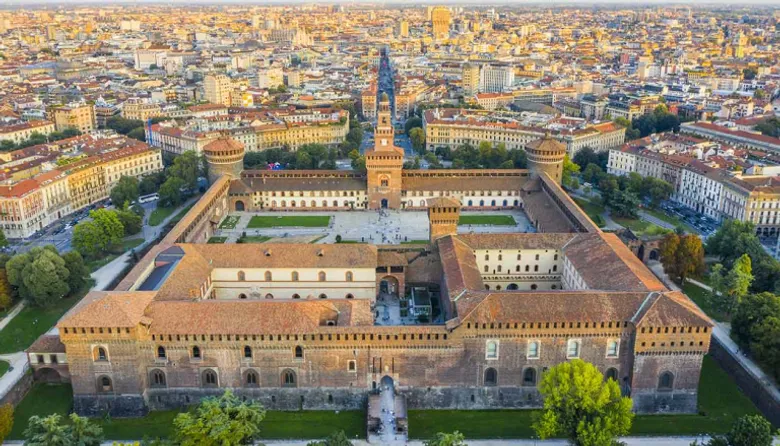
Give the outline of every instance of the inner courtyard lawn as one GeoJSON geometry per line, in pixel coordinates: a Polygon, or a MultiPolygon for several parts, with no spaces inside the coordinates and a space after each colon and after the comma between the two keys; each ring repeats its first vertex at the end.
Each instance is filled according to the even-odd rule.
{"type": "Polygon", "coordinates": [[[252,229],[261,228],[284,227],[328,227],[330,220],[330,216],[253,216],[250,220],[247,228],[252,229]]]}
{"type": "Polygon", "coordinates": [[[491,225],[510,226],[514,226],[517,224],[513,216],[509,215],[461,215],[458,224],[461,225],[491,225]]]}
{"type": "Polygon", "coordinates": [[[726,322],[730,321],[730,317],[714,308],[709,299],[710,292],[690,282],[686,282],[682,288],[684,293],[692,300],[709,316],[717,321],[726,322]]]}

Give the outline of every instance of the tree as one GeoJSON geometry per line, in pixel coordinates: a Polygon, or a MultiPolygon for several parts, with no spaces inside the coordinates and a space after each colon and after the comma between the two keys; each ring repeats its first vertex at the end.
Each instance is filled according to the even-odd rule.
{"type": "Polygon", "coordinates": [[[747,294],[753,279],[751,259],[747,254],[743,254],[734,264],[725,279],[726,285],[726,293],[729,297],[729,304],[727,308],[727,313],[731,313],[747,294]]]}
{"type": "Polygon", "coordinates": [[[723,272],[724,268],[722,264],[719,263],[712,266],[709,273],[711,290],[708,296],[708,301],[716,310],[724,313],[728,313],[732,307],[730,305],[730,299],[726,292],[726,281],[723,272]]]}
{"type": "Polygon", "coordinates": [[[84,286],[89,276],[89,270],[86,265],[82,256],[77,250],[72,250],[62,255],[64,262],[69,274],[68,275],[67,283],[71,293],[76,292],[84,286]]]}
{"type": "Polygon", "coordinates": [[[107,249],[108,241],[107,237],[99,226],[94,221],[88,221],[77,224],[74,229],[72,237],[72,247],[84,256],[88,258],[96,258],[107,249]]]}
{"type": "Polygon", "coordinates": [[[14,407],[10,404],[5,404],[0,407],[0,445],[11,431],[13,426],[14,418],[14,407]]]}
{"type": "Polygon", "coordinates": [[[404,130],[407,135],[411,137],[411,130],[415,128],[421,128],[423,124],[421,118],[416,116],[413,116],[406,120],[404,126],[404,130]]]}
{"type": "Polygon", "coordinates": [[[130,138],[136,139],[136,140],[144,142],[146,141],[146,137],[144,128],[142,127],[137,127],[129,132],[127,135],[130,138]]]}
{"type": "Polygon", "coordinates": [[[309,442],[306,446],[353,446],[353,443],[349,440],[344,431],[338,431],[330,434],[325,440],[309,442]]]}
{"type": "Polygon", "coordinates": [[[572,189],[579,189],[579,183],[575,175],[579,174],[580,170],[580,166],[576,164],[571,161],[568,155],[564,155],[564,159],[562,173],[562,182],[563,186],[572,189]]]}
{"type": "Polygon", "coordinates": [[[464,435],[457,431],[451,433],[444,433],[440,432],[436,434],[434,438],[424,442],[425,446],[467,446],[464,435]]]}
{"type": "Polygon", "coordinates": [[[425,150],[425,133],[423,129],[419,127],[415,127],[410,130],[409,135],[412,145],[413,149],[418,153],[423,153],[425,150]]]}
{"type": "Polygon", "coordinates": [[[110,129],[114,130],[118,133],[126,135],[136,128],[141,128],[143,130],[144,122],[140,120],[134,120],[122,118],[121,116],[115,116],[108,119],[106,123],[106,127],[110,129]]]}
{"type": "Polygon", "coordinates": [[[183,181],[184,186],[190,189],[195,189],[197,186],[197,180],[201,173],[202,159],[193,151],[187,151],[182,154],[174,158],[173,164],[168,169],[168,176],[177,178],[183,181]]]}
{"type": "Polygon", "coordinates": [[[616,216],[627,218],[637,218],[637,212],[640,202],[636,194],[629,191],[617,191],[611,195],[609,200],[605,200],[604,204],[609,207],[616,216]]]}
{"type": "Polygon", "coordinates": [[[159,197],[158,205],[165,207],[175,207],[182,203],[183,198],[182,196],[181,189],[186,185],[185,181],[177,177],[171,177],[162,184],[159,190],[159,197]]]}
{"type": "Polygon", "coordinates": [[[5,268],[1,268],[0,271],[0,309],[4,310],[8,310],[12,305],[12,294],[11,285],[8,280],[7,275],[5,268]]]}
{"type": "Polygon", "coordinates": [[[138,199],[140,193],[139,186],[139,182],[136,178],[128,176],[122,176],[112,190],[111,189],[110,197],[114,206],[121,208],[126,204],[131,204],[138,199]]]}
{"type": "Polygon", "coordinates": [[[606,169],[609,156],[608,150],[597,152],[593,149],[589,147],[583,147],[582,149],[578,150],[572,160],[575,164],[579,165],[583,169],[590,164],[593,164],[597,166],[602,170],[606,169]]]}
{"type": "Polygon", "coordinates": [[[597,165],[593,163],[588,163],[581,176],[585,182],[593,184],[597,184],[604,175],[603,170],[597,165]]]}
{"type": "Polygon", "coordinates": [[[0,247],[5,247],[9,245],[9,243],[2,229],[0,229],[0,247]]]}
{"type": "Polygon", "coordinates": [[[34,247],[27,253],[16,255],[5,264],[9,283],[17,289],[20,296],[36,306],[47,306],[67,294],[69,290],[67,282],[69,273],[63,260],[51,244],[44,247],[34,247]]]}
{"type": "Polygon", "coordinates": [[[698,236],[691,234],[683,235],[679,235],[675,233],[670,233],[665,236],[661,243],[660,250],[661,261],[664,267],[665,272],[672,278],[684,283],[687,276],[699,274],[704,270],[704,252],[701,240],[698,236]]]}
{"type": "Polygon", "coordinates": [[[738,306],[732,318],[732,325],[731,336],[742,348],[749,349],[751,343],[755,338],[755,328],[763,321],[769,318],[780,317],[780,297],[772,293],[765,292],[761,293],[748,295],[738,306]]]}
{"type": "Polygon", "coordinates": [[[95,224],[101,229],[106,238],[107,244],[105,250],[121,244],[122,239],[125,235],[125,229],[116,212],[106,209],[100,209],[96,210],[90,211],[90,216],[95,224]]]}
{"type": "Polygon", "coordinates": [[[178,414],[174,420],[175,436],[181,446],[211,446],[251,444],[252,439],[260,432],[260,423],[265,417],[266,410],[258,403],[254,401],[242,401],[228,389],[221,397],[204,398],[193,412],[178,414]]]}
{"type": "MultiPolygon", "coordinates": [[[[167,178],[164,172],[155,172],[157,173],[146,174],[141,180],[139,184],[139,191],[140,195],[145,195],[157,192],[160,186],[167,178]]],[[[263,153],[261,152],[250,152],[246,154],[248,155],[251,153],[263,153]]]]}
{"type": "Polygon", "coordinates": [[[62,417],[58,414],[53,414],[45,417],[35,416],[30,417],[27,428],[24,432],[26,446],[99,446],[103,439],[102,428],[92,423],[86,418],[80,417],[74,413],[70,415],[70,425],[61,424],[62,417]]]}
{"type": "Polygon", "coordinates": [[[746,80],[750,80],[755,79],[758,73],[757,69],[753,67],[748,67],[743,69],[742,74],[743,72],[743,78],[746,80]]]}
{"type": "Polygon", "coordinates": [[[745,415],[737,420],[731,428],[726,437],[730,446],[771,446],[773,443],[773,430],[770,422],[760,415],[745,415]]]}
{"type": "Polygon", "coordinates": [[[601,372],[593,365],[579,359],[553,366],[543,377],[539,390],[545,400],[542,412],[532,426],[541,439],[564,435],[571,443],[582,446],[598,446],[615,444],[616,438],[629,432],[633,418],[631,398],[622,396],[618,383],[614,380],[605,380],[601,372]]]}
{"type": "Polygon", "coordinates": [[[143,223],[142,216],[127,207],[116,210],[115,212],[124,229],[124,236],[137,234],[141,231],[143,223]]]}

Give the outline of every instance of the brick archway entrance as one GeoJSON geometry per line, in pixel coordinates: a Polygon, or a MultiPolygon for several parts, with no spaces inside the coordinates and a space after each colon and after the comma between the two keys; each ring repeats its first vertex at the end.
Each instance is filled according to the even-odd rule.
{"type": "Polygon", "coordinates": [[[397,278],[393,276],[386,276],[381,279],[379,288],[381,293],[386,293],[398,297],[399,295],[399,282],[397,278]]]}

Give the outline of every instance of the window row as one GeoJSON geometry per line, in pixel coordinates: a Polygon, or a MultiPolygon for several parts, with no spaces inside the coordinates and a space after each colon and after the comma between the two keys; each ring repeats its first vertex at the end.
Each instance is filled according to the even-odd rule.
{"type": "MultiPolygon", "coordinates": [[[[241,292],[238,296],[239,299],[244,300],[248,299],[247,294],[241,292]]],[[[274,299],[274,295],[271,293],[266,293],[264,297],[266,299],[274,299]]],[[[291,296],[292,299],[301,299],[301,294],[296,293],[291,296]]],[[[327,299],[328,297],[326,293],[322,293],[317,297],[320,299],[327,299]]],[[[349,299],[353,299],[354,295],[348,292],[343,298],[349,299]]]]}
{"type": "MultiPolygon", "coordinates": [[[[190,355],[192,359],[203,359],[203,354],[202,349],[198,346],[193,346],[190,350],[190,355]]],[[[166,349],[162,346],[157,346],[156,358],[159,360],[167,360],[168,358],[166,349]]],[[[293,358],[301,360],[304,358],[304,349],[300,346],[295,346],[293,350],[293,358]]],[[[253,359],[253,349],[249,346],[243,346],[243,359],[253,359]]],[[[98,347],[97,352],[98,358],[100,358],[100,354],[105,355],[105,349],[102,347],[98,347]]],[[[104,359],[97,359],[95,360],[107,360],[105,356],[103,356],[104,359]]]]}
{"type": "MultiPolygon", "coordinates": [[[[522,254],[518,253],[516,257],[517,262],[522,260],[522,254]]],[[[490,258],[490,257],[489,253],[484,255],[484,260],[489,262],[490,258]]],[[[498,254],[497,260],[502,262],[503,258],[503,254],[498,254]]],[[[538,261],[540,260],[540,254],[535,254],[535,260],[538,261]]],[[[554,254],[553,260],[556,261],[558,260],[558,254],[554,254]]]]}
{"type": "MultiPolygon", "coordinates": [[[[321,270],[318,274],[318,281],[323,282],[327,281],[327,273],[321,270]]],[[[273,280],[273,275],[271,271],[266,271],[264,274],[264,281],[269,282],[273,280]]],[[[237,281],[246,281],[246,273],[243,271],[238,271],[237,276],[237,281]]],[[[354,278],[353,274],[350,270],[345,273],[345,282],[352,282],[354,278]]],[[[299,274],[297,271],[293,271],[291,274],[290,280],[294,282],[299,281],[299,274]]]]}
{"type": "MultiPolygon", "coordinates": [[[[497,265],[493,272],[495,274],[496,272],[501,273],[503,269],[503,265],[497,265]]],[[[490,273],[490,265],[485,264],[483,268],[484,273],[490,273]]],[[[551,270],[548,270],[548,274],[552,272],[557,272],[558,270],[557,265],[553,265],[551,270]]],[[[515,272],[521,272],[521,265],[515,265],[515,272]]],[[[533,272],[539,272],[539,265],[534,265],[533,272]]],[[[530,265],[525,265],[524,270],[526,272],[530,272],[530,265]]],[[[511,268],[507,268],[506,272],[511,272],[511,268]]]]}
{"type": "MultiPolygon", "coordinates": [[[[528,367],[524,369],[523,368],[521,385],[524,387],[535,387],[539,381],[539,374],[536,368],[532,367],[528,367]]],[[[499,385],[498,372],[496,368],[490,367],[485,370],[483,378],[483,385],[489,387],[494,387],[499,385]]],[[[615,368],[608,368],[604,374],[604,379],[607,380],[611,379],[617,381],[618,381],[618,370],[615,368]]],[[[672,378],[662,375],[662,379],[666,379],[665,384],[667,380],[670,387],[672,378]]],[[[547,368],[543,367],[542,373],[546,372],[547,368]]]]}
{"type": "MultiPolygon", "coordinates": [[[[572,339],[567,342],[566,355],[568,359],[579,358],[581,353],[582,343],[581,339],[572,339]]],[[[488,360],[495,360],[499,359],[499,347],[500,341],[496,340],[486,340],[485,358],[488,360]]],[[[540,359],[541,342],[534,340],[527,343],[526,354],[527,359],[540,359]]],[[[617,358],[619,355],[619,340],[609,340],[607,343],[605,356],[608,358],[617,358]]]]}
{"type": "MultiPolygon", "coordinates": [[[[493,322],[489,323],[467,323],[467,329],[471,329],[473,324],[473,329],[503,329],[517,328],[527,329],[525,328],[533,329],[568,328],[576,328],[578,329],[583,328],[583,323],[579,322],[563,322],[559,323],[555,322],[540,322],[520,323],[516,322],[512,323],[493,322]]],[[[617,321],[613,322],[585,322],[584,328],[623,328],[627,327],[628,321],[617,321]]]]}

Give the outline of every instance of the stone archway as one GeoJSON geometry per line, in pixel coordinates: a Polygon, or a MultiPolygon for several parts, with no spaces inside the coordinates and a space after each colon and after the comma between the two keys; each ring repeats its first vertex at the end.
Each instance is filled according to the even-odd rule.
{"type": "Polygon", "coordinates": [[[659,259],[659,251],[656,249],[654,249],[650,251],[649,256],[649,260],[658,261],[659,259]]]}
{"type": "Polygon", "coordinates": [[[381,387],[384,388],[394,389],[394,382],[393,378],[388,375],[385,375],[385,376],[381,378],[380,383],[381,387]]]}
{"type": "Polygon", "coordinates": [[[241,212],[245,211],[245,205],[243,201],[239,200],[238,199],[235,203],[235,211],[241,212]]]}
{"type": "Polygon", "coordinates": [[[398,297],[399,295],[399,282],[397,278],[392,276],[386,276],[381,279],[380,284],[380,292],[389,294],[398,297]]]}
{"type": "Polygon", "coordinates": [[[381,208],[383,209],[387,209],[389,207],[389,203],[387,199],[382,199],[381,202],[381,208]]]}
{"type": "Polygon", "coordinates": [[[60,374],[57,370],[47,367],[37,369],[36,374],[36,380],[43,383],[62,383],[62,378],[60,374]]]}

